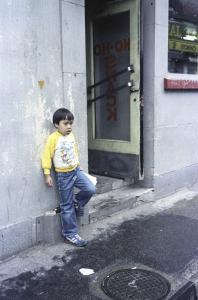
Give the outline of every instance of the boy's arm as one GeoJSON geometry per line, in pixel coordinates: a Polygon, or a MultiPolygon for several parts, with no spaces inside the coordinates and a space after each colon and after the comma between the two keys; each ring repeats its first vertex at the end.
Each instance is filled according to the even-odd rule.
{"type": "Polygon", "coordinates": [[[79,163],[78,164],[78,165],[82,171],[82,167],[80,165],[79,157],[79,153],[78,144],[74,136],[75,141],[74,150],[75,150],[75,154],[79,163]]]}
{"type": "Polygon", "coordinates": [[[51,137],[49,137],[45,146],[44,149],[41,159],[42,168],[44,173],[45,179],[46,184],[51,187],[53,186],[53,180],[50,174],[52,163],[52,159],[54,152],[54,145],[53,141],[51,137]]]}

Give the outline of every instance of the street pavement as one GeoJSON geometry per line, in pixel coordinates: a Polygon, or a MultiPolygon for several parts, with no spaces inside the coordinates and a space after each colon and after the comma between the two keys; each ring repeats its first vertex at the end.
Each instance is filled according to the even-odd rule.
{"type": "MultiPolygon", "coordinates": [[[[195,193],[188,190],[184,190],[173,195],[155,202],[145,203],[131,210],[126,210],[83,228],[83,237],[88,238],[89,242],[85,248],[78,249],[72,246],[61,243],[54,245],[39,245],[0,263],[0,299],[47,299],[90,300],[109,299],[101,289],[101,282],[107,275],[116,270],[126,268],[151,270],[160,274],[170,282],[171,290],[166,299],[170,299],[184,285],[190,281],[197,283],[198,275],[198,198],[195,193]]],[[[184,297],[179,299],[189,299],[184,297]]]]}

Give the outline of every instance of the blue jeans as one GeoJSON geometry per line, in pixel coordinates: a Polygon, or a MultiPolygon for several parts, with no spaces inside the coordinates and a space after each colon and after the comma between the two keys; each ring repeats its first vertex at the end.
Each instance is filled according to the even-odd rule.
{"type": "Polygon", "coordinates": [[[57,182],[58,188],[60,196],[61,220],[62,226],[62,234],[64,238],[74,235],[78,232],[76,215],[74,207],[74,194],[73,190],[76,186],[80,191],[75,195],[76,200],[79,204],[80,207],[84,207],[90,199],[94,193],[95,193],[96,189],[94,185],[87,177],[82,170],[78,166],[76,169],[70,172],[65,173],[65,172],[56,172],[57,182]]]}

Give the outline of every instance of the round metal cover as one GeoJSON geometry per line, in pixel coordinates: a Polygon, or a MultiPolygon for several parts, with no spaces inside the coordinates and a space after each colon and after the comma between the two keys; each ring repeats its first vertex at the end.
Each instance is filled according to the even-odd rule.
{"type": "Polygon", "coordinates": [[[105,277],[101,285],[102,289],[105,293],[107,295],[111,298],[117,300],[160,300],[164,299],[168,294],[170,290],[170,285],[168,281],[163,277],[157,273],[150,271],[142,269],[122,269],[111,273],[105,277]]]}

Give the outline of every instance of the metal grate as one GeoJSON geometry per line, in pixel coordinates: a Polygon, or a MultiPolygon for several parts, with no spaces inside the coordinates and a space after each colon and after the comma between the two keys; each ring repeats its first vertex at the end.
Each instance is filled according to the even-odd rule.
{"type": "Polygon", "coordinates": [[[105,293],[107,295],[111,298],[117,300],[160,300],[164,299],[168,294],[170,290],[170,285],[168,281],[163,277],[157,273],[146,270],[140,269],[122,269],[111,273],[103,279],[101,285],[102,289],[105,293]]]}

